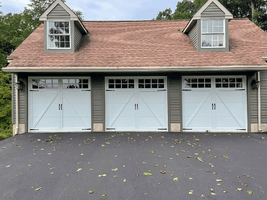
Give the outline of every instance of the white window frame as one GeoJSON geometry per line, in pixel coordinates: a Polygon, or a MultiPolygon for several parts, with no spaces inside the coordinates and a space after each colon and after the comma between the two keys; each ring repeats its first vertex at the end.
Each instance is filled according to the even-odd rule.
{"type": "Polygon", "coordinates": [[[225,48],[226,36],[225,31],[226,33],[225,28],[225,19],[202,19],[201,22],[201,48],[225,48]],[[209,47],[205,46],[207,47],[202,46],[202,36],[205,35],[215,35],[218,34],[223,34],[223,46],[218,46],[212,47],[214,46],[209,47]],[[211,33],[207,33],[209,32],[205,33],[203,31],[203,21],[212,21],[215,20],[222,20],[223,22],[223,32],[211,33]]]}
{"type": "Polygon", "coordinates": [[[71,22],[68,20],[48,20],[47,23],[47,49],[71,49],[71,22]],[[69,34],[50,34],[49,31],[49,22],[69,22],[69,34]],[[58,47],[50,47],[49,39],[49,35],[56,36],[69,36],[70,40],[69,39],[70,47],[62,48],[63,47],[56,48],[58,47]]]}

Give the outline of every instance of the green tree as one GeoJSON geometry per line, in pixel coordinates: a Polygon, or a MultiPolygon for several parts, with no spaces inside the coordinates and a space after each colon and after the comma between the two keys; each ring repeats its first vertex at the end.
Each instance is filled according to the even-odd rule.
{"type": "Polygon", "coordinates": [[[166,11],[160,12],[159,11],[158,17],[157,15],[156,20],[171,20],[172,18],[172,11],[169,7],[169,9],[164,10],[166,11]]]}
{"type": "MultiPolygon", "coordinates": [[[[232,13],[234,18],[247,18],[254,22],[255,24],[264,30],[267,31],[267,0],[219,0],[227,10],[231,13],[232,13]]],[[[197,11],[197,10],[201,8],[207,0],[194,0],[193,2],[189,0],[183,0],[182,2],[178,2],[176,8],[175,12],[173,13],[167,12],[168,16],[172,16],[164,19],[174,20],[179,19],[190,19],[197,11]]],[[[156,19],[157,20],[164,18],[164,14],[168,8],[164,11],[159,13],[156,19]]]]}

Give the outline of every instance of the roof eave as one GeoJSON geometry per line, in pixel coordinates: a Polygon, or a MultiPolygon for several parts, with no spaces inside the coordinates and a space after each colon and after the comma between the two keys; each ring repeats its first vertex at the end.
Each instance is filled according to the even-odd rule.
{"type": "Polygon", "coordinates": [[[171,72],[178,71],[176,72],[195,71],[249,71],[255,71],[266,70],[267,68],[267,64],[265,65],[242,65],[220,66],[160,66],[142,67],[144,66],[136,67],[9,67],[3,68],[1,69],[5,72],[17,73],[15,72],[41,72],[39,73],[46,72],[171,72]]]}

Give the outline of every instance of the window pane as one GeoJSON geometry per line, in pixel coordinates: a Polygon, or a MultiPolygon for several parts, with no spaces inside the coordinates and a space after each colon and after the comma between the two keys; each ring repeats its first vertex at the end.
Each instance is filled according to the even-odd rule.
{"type": "MultiPolygon", "coordinates": [[[[90,85],[86,84],[83,84],[83,88],[88,89],[89,87],[88,86],[90,85]]],[[[114,84],[113,87],[114,89],[114,84]]]]}
{"type": "Polygon", "coordinates": [[[199,83],[198,88],[204,88],[204,84],[200,84],[199,83]]]}
{"type": "Polygon", "coordinates": [[[207,31],[207,20],[203,20],[202,23],[202,30],[205,34],[207,31]]]}
{"type": "Polygon", "coordinates": [[[122,88],[127,88],[127,84],[122,84],[122,88]]]}
{"type": "Polygon", "coordinates": [[[140,83],[144,83],[144,80],[143,79],[139,79],[138,82],[140,83]]]}
{"type": "Polygon", "coordinates": [[[45,79],[40,79],[39,85],[39,89],[44,89],[45,87],[45,79]]]}
{"type": "Polygon", "coordinates": [[[157,88],[157,84],[152,84],[152,88],[157,88]]]}
{"type": "Polygon", "coordinates": [[[116,84],[116,88],[121,88],[121,84],[116,84]]]}
{"type": "Polygon", "coordinates": [[[158,83],[164,83],[164,79],[160,79],[159,78],[158,83]]]}
{"type": "Polygon", "coordinates": [[[134,84],[129,84],[129,88],[134,88],[134,84]]]}
{"type": "MultiPolygon", "coordinates": [[[[88,79],[83,79],[83,83],[89,83],[88,79]]],[[[114,79],[113,82],[114,84],[114,79]]]]}
{"type": "Polygon", "coordinates": [[[63,83],[68,83],[68,79],[63,79],[63,83]]]}
{"type": "Polygon", "coordinates": [[[114,83],[114,79],[109,79],[109,83],[114,83]]]}
{"type": "Polygon", "coordinates": [[[199,84],[200,83],[204,82],[204,79],[198,79],[199,84]]]}
{"type": "Polygon", "coordinates": [[[114,84],[109,84],[109,88],[114,88],[114,84]]]}
{"type": "Polygon", "coordinates": [[[159,88],[164,88],[164,84],[159,84],[159,88]]]}
{"type": "Polygon", "coordinates": [[[139,88],[144,88],[144,84],[139,84],[139,88]]]}
{"type": "Polygon", "coordinates": [[[116,79],[116,83],[121,83],[121,79],[116,79]]]}
{"type": "Polygon", "coordinates": [[[145,83],[150,83],[151,81],[151,79],[145,79],[145,83]]]}
{"type": "Polygon", "coordinates": [[[37,79],[33,79],[32,82],[32,89],[38,89],[38,80],[37,79]]]}
{"type": "Polygon", "coordinates": [[[65,42],[65,47],[69,48],[70,47],[70,43],[69,42],[65,42]]]}
{"type": "Polygon", "coordinates": [[[208,33],[211,33],[212,31],[212,21],[210,20],[207,21],[208,25],[208,33]]]}
{"type": "Polygon", "coordinates": [[[134,83],[134,79],[129,79],[129,83],[134,83]]]}

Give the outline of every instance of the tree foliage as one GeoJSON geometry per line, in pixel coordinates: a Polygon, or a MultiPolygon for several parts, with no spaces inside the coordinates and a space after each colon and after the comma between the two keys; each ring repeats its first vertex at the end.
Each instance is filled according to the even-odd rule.
{"type": "MultiPolygon", "coordinates": [[[[267,0],[219,0],[228,11],[232,13],[234,18],[247,18],[254,22],[255,24],[261,28],[266,31],[267,29],[267,0]]],[[[192,0],[194,1],[186,0],[181,1],[183,2],[178,2],[174,13],[172,13],[170,8],[162,12],[159,12],[158,17],[157,15],[156,20],[169,20],[186,19],[190,19],[204,4],[207,0],[192,0]]]]}

